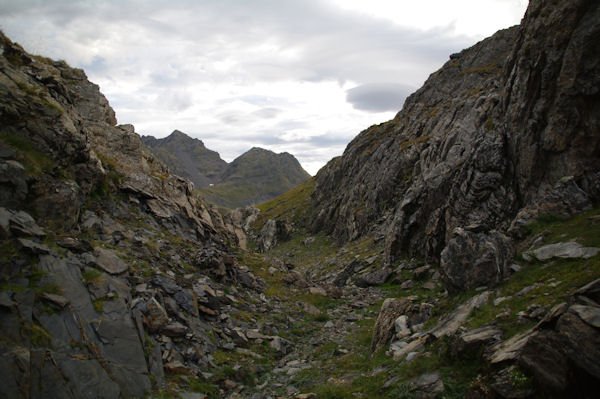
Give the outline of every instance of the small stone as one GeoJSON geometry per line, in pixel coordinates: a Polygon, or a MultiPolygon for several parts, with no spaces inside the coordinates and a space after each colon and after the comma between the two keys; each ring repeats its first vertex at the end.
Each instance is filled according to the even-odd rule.
{"type": "Polygon", "coordinates": [[[147,285],[146,283],[142,283],[135,286],[135,292],[138,294],[142,294],[146,292],[147,290],[147,285]]]}
{"type": "Polygon", "coordinates": [[[323,288],[319,287],[310,287],[309,290],[310,294],[314,295],[318,295],[327,296],[327,293],[323,288]]]}
{"type": "Polygon", "coordinates": [[[409,289],[413,287],[414,287],[415,283],[411,280],[407,280],[401,284],[399,288],[402,289],[409,289]]]}
{"type": "Polygon", "coordinates": [[[324,328],[332,328],[334,327],[334,323],[330,320],[325,323],[324,328]]]}
{"type": "Polygon", "coordinates": [[[308,314],[311,315],[317,315],[321,314],[321,312],[318,308],[311,304],[304,302],[302,304],[303,311],[308,314]]]}
{"type": "Polygon", "coordinates": [[[521,266],[517,264],[512,264],[510,267],[510,269],[512,273],[516,273],[520,271],[521,270],[521,266]]]}
{"type": "Polygon", "coordinates": [[[57,305],[62,308],[63,308],[71,302],[66,298],[60,295],[53,294],[47,293],[43,293],[39,295],[41,296],[40,297],[53,303],[57,305]]]}
{"type": "Polygon", "coordinates": [[[17,304],[13,301],[10,296],[9,292],[5,291],[1,291],[0,294],[0,306],[7,308],[11,308],[17,304]]]}
{"type": "Polygon", "coordinates": [[[236,388],[238,384],[232,380],[226,379],[224,382],[224,386],[229,389],[234,389],[236,388]]]}
{"type": "Polygon", "coordinates": [[[30,252],[37,255],[48,254],[50,253],[50,248],[45,245],[38,243],[28,239],[20,238],[19,237],[18,241],[24,249],[26,249],[30,252]]]}
{"type": "Polygon", "coordinates": [[[498,306],[501,303],[507,300],[512,299],[512,296],[507,296],[503,297],[495,298],[493,302],[494,306],[498,306]]]}
{"type": "Polygon", "coordinates": [[[174,322],[166,325],[161,328],[162,333],[168,336],[173,337],[184,336],[186,332],[187,328],[186,326],[178,322],[174,322]]]}
{"type": "Polygon", "coordinates": [[[191,374],[191,369],[183,364],[179,361],[171,361],[173,362],[166,363],[164,366],[165,371],[170,374],[191,374]]]}

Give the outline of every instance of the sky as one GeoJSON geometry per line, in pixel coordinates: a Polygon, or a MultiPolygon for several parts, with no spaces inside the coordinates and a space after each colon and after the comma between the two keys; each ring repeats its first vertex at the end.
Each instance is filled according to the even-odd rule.
{"type": "Polygon", "coordinates": [[[91,81],[98,84],[114,109],[120,124],[132,123],[139,135],[168,136],[175,128],[201,141],[228,162],[255,146],[293,154],[311,175],[332,158],[342,154],[347,144],[361,131],[372,125],[392,119],[401,108],[406,97],[420,87],[430,74],[441,67],[451,54],[468,47],[499,30],[519,23],[528,5],[525,0],[140,0],[0,0],[0,29],[29,52],[67,61],[71,66],[83,68],[91,81]]]}

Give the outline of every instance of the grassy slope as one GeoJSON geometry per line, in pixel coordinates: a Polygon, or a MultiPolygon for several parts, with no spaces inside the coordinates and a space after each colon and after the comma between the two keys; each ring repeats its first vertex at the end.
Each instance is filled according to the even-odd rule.
{"type": "MultiPolygon", "coordinates": [[[[467,388],[477,380],[484,384],[489,383],[486,378],[494,369],[478,353],[470,358],[457,359],[452,356],[449,340],[442,339],[427,345],[422,354],[410,363],[394,361],[382,351],[371,356],[369,352],[374,317],[366,317],[354,324],[341,346],[351,350],[348,354],[334,355],[333,350],[341,345],[334,342],[315,348],[312,357],[322,362],[320,367],[304,370],[294,376],[294,384],[304,392],[316,392],[319,398],[352,398],[359,393],[368,398],[412,398],[408,383],[409,379],[428,371],[439,371],[443,378],[446,390],[440,397],[451,398],[462,398],[467,388]],[[385,382],[397,376],[398,381],[385,388],[385,382]]],[[[464,325],[470,329],[495,322],[502,329],[504,340],[532,326],[535,322],[519,319],[517,314],[533,305],[550,307],[566,300],[578,288],[590,281],[600,277],[600,255],[586,260],[553,260],[545,262],[525,262],[520,255],[534,236],[545,231],[545,244],[575,239],[583,245],[600,247],[600,220],[593,217],[600,215],[600,209],[594,209],[567,220],[551,217],[541,218],[530,226],[530,235],[521,243],[516,261],[523,269],[495,288],[490,303],[473,312],[464,325]],[[520,290],[539,282],[543,284],[524,295],[516,295],[520,290]],[[492,305],[493,299],[506,296],[511,297],[497,306],[492,305]],[[497,318],[499,314],[505,312],[508,316],[497,318]]],[[[364,239],[337,249],[328,237],[315,236],[315,243],[306,245],[301,242],[310,235],[302,226],[310,212],[310,197],[313,182],[309,181],[292,191],[259,206],[262,212],[254,227],[259,229],[267,219],[284,218],[301,226],[291,240],[280,245],[270,252],[270,256],[287,257],[301,269],[337,267],[357,256],[364,257],[380,254],[382,249],[370,239],[364,239]],[[331,267],[331,261],[339,262],[331,267]]],[[[427,326],[434,325],[438,319],[478,292],[472,291],[443,297],[441,288],[432,291],[421,288],[422,282],[417,282],[416,286],[408,290],[400,290],[399,286],[389,283],[381,287],[391,297],[417,296],[422,301],[440,298],[435,307],[434,316],[427,326]]],[[[267,266],[257,267],[256,263],[252,268],[266,279],[270,286],[268,293],[284,301],[299,297],[285,292],[279,281],[279,276],[268,276],[267,266]]],[[[319,332],[318,326],[309,326],[314,322],[307,318],[302,329],[303,335],[289,337],[301,341],[319,332]]],[[[317,303],[324,300],[329,307],[339,304],[338,300],[307,298],[302,300],[317,303]]],[[[524,376],[514,384],[530,383],[529,377],[524,376]]],[[[376,313],[379,306],[374,306],[369,310],[376,313]]]]}

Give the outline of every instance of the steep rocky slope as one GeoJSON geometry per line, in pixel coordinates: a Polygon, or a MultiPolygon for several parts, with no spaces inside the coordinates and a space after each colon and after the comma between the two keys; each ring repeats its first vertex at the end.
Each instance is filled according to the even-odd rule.
{"type": "Polygon", "coordinates": [[[507,274],[506,259],[497,260],[485,247],[494,247],[502,258],[510,259],[512,252],[507,238],[501,231],[519,235],[521,226],[540,213],[570,214],[588,208],[600,198],[599,69],[600,8],[598,3],[584,0],[565,2],[557,1],[532,1],[520,26],[502,31],[470,48],[452,56],[440,70],[431,75],[423,87],[408,98],[403,108],[393,120],[367,129],[351,142],[342,156],[333,160],[317,174],[312,229],[332,234],[342,243],[370,233],[385,237],[386,249],[385,264],[392,265],[404,254],[442,263],[450,286],[459,289],[496,282],[507,274]],[[468,282],[454,276],[457,270],[474,260],[483,258],[480,272],[468,282]],[[464,260],[449,259],[459,246],[464,260]]]}
{"type": "MultiPolygon", "coordinates": [[[[83,71],[69,67],[66,63],[31,55],[0,34],[0,321],[2,328],[0,343],[0,396],[14,398],[144,397],[150,390],[167,387],[165,376],[180,373],[194,376],[205,370],[219,371],[211,354],[221,347],[233,348],[233,329],[244,327],[242,309],[257,311],[265,304],[260,298],[262,282],[236,260],[233,250],[244,237],[239,226],[204,204],[194,191],[191,182],[167,173],[167,167],[147,152],[131,125],[116,125],[115,115],[97,86],[88,81],[83,71]]],[[[214,380],[224,382],[222,373],[214,380]]]]}
{"type": "Polygon", "coordinates": [[[257,204],[271,199],[287,191],[308,179],[310,175],[304,170],[296,158],[288,153],[277,154],[271,151],[255,147],[246,152],[227,165],[218,184],[211,187],[205,187],[200,190],[207,200],[216,204],[233,208],[257,204]]]}
{"type": "Polygon", "coordinates": [[[192,138],[182,132],[175,130],[168,136],[161,139],[157,139],[152,136],[142,136],[141,139],[143,143],[152,149],[153,153],[169,167],[172,173],[181,176],[190,180],[198,187],[207,186],[210,184],[218,183],[222,174],[227,166],[227,162],[221,159],[218,153],[205,147],[204,143],[200,140],[192,138]]]}

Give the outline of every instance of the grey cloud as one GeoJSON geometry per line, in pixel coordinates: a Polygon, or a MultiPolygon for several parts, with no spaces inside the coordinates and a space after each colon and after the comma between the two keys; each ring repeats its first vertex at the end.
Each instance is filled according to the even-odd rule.
{"type": "Polygon", "coordinates": [[[409,86],[395,83],[369,83],[347,90],[347,100],[354,108],[371,112],[398,111],[400,110],[407,96],[415,90],[414,88],[409,86]]]}
{"type": "Polygon", "coordinates": [[[262,119],[272,119],[274,118],[282,112],[282,110],[278,108],[271,107],[267,107],[253,112],[252,115],[256,116],[262,119]]]}

